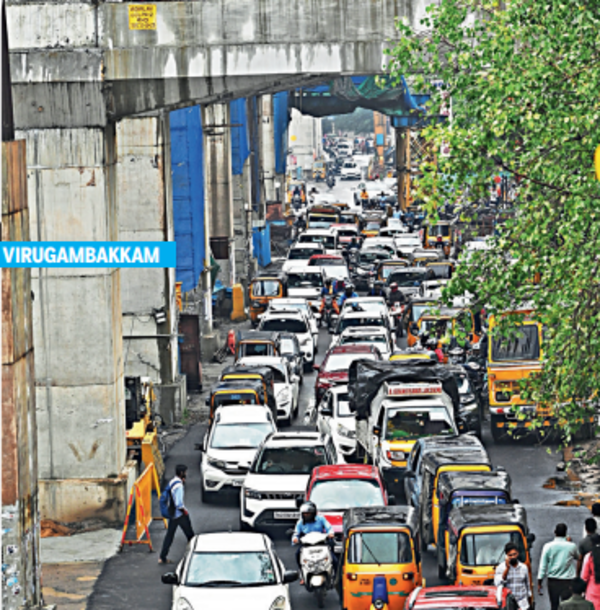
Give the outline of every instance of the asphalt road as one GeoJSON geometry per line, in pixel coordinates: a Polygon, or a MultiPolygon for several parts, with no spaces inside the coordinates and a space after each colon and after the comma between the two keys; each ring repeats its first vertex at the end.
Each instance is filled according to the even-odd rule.
{"type": "MultiPolygon", "coordinates": [[[[556,465],[561,458],[554,447],[541,446],[523,441],[495,445],[486,426],[484,440],[494,465],[504,466],[511,476],[513,483],[513,495],[526,507],[531,531],[538,537],[533,548],[534,569],[536,570],[543,544],[551,539],[555,523],[566,522],[575,541],[579,539],[583,521],[590,513],[584,508],[556,506],[556,502],[567,498],[564,492],[542,488],[543,484],[556,473],[556,465]]],[[[160,575],[170,570],[157,564],[158,552],[150,553],[142,546],[126,548],[123,552],[106,563],[88,604],[88,610],[121,610],[144,609],[168,610],[171,605],[171,587],[161,583],[160,575]]],[[[183,463],[189,466],[188,480],[186,490],[186,504],[191,514],[193,526],[196,532],[237,531],[239,526],[239,506],[237,500],[205,505],[200,499],[199,452],[194,450],[194,444],[202,441],[206,428],[204,424],[196,424],[171,450],[165,459],[168,476],[172,476],[176,464],[183,463]]],[[[295,569],[295,560],[289,539],[281,532],[272,532],[278,553],[288,569],[295,569]]],[[[313,394],[315,373],[305,374],[301,397],[300,413],[292,428],[300,430],[304,412],[313,394]]],[[[296,582],[291,585],[292,605],[295,610],[303,610],[316,607],[316,601],[296,582]]],[[[424,575],[429,586],[439,584],[433,553],[426,553],[424,559],[424,575]]],[[[170,560],[179,561],[185,549],[185,538],[179,530],[170,552],[170,560]]],[[[155,550],[159,552],[164,534],[161,524],[157,522],[150,529],[155,550]]],[[[350,189],[357,184],[348,182],[336,185],[332,192],[346,200],[350,200],[350,189]]],[[[320,330],[318,362],[322,359],[330,339],[325,330],[320,330]]],[[[549,610],[547,591],[536,599],[536,610],[549,610]]],[[[332,591],[326,599],[326,609],[339,609],[336,593],[332,591]]],[[[327,186],[317,185],[324,192],[328,192],[327,186]]]]}

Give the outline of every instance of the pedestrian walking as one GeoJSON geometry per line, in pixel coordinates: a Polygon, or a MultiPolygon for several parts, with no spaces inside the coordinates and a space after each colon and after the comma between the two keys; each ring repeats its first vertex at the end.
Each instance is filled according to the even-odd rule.
{"type": "Polygon", "coordinates": [[[528,567],[519,560],[519,550],[516,544],[512,542],[507,542],[504,549],[505,555],[505,561],[498,565],[495,570],[494,585],[507,587],[512,593],[520,609],[525,610],[530,607],[532,598],[532,591],[528,567]]]}
{"type": "Polygon", "coordinates": [[[587,583],[585,598],[593,603],[595,610],[600,610],[600,535],[596,534],[593,539],[594,545],[592,549],[586,556],[583,563],[581,578],[587,583]]]}
{"type": "MultiPolygon", "coordinates": [[[[596,521],[597,527],[597,531],[600,531],[600,502],[592,503],[591,510],[592,517],[596,521]]],[[[583,533],[583,537],[587,536],[586,528],[584,523],[583,533]]]]}
{"type": "Polygon", "coordinates": [[[547,578],[551,610],[557,610],[561,600],[565,600],[571,596],[571,584],[576,575],[576,565],[579,555],[576,545],[567,538],[567,524],[561,523],[555,527],[554,532],[555,536],[554,540],[544,545],[541,556],[538,574],[538,593],[542,596],[542,586],[544,578],[547,578]]]}
{"type": "Polygon", "coordinates": [[[586,582],[580,578],[574,578],[572,585],[572,594],[570,598],[561,602],[558,610],[595,610],[593,603],[583,597],[586,590],[586,582]]]}
{"type": "Polygon", "coordinates": [[[577,566],[577,575],[580,576],[584,558],[592,549],[594,545],[593,539],[597,532],[597,525],[596,521],[592,516],[591,518],[586,519],[584,525],[584,530],[586,533],[585,537],[578,543],[578,550],[579,556],[577,566]]]}
{"type": "Polygon", "coordinates": [[[190,520],[189,513],[185,507],[184,502],[184,488],[187,476],[187,466],[183,465],[177,465],[175,471],[175,477],[168,483],[173,501],[174,509],[173,517],[169,518],[167,532],[164,539],[158,563],[161,564],[172,563],[167,557],[177,529],[180,526],[189,541],[195,535],[190,520]]]}

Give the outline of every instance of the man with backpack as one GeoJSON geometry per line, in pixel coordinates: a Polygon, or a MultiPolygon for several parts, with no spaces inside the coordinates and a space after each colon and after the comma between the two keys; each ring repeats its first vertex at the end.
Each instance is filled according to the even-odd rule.
{"type": "Polygon", "coordinates": [[[189,513],[184,505],[184,487],[187,476],[187,466],[183,465],[177,465],[175,471],[175,476],[169,483],[161,495],[161,512],[162,516],[168,519],[168,527],[166,535],[164,539],[158,563],[160,564],[173,563],[167,557],[171,545],[177,528],[181,527],[188,540],[188,541],[195,535],[190,520],[189,513]]]}

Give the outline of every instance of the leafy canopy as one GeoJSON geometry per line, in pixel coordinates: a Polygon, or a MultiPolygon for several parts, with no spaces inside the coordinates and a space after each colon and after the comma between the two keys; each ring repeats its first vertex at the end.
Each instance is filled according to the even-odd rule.
{"type": "MultiPolygon", "coordinates": [[[[568,437],[580,426],[584,402],[600,391],[600,183],[594,179],[593,152],[600,143],[600,2],[596,0],[443,0],[429,7],[418,31],[399,21],[397,25],[403,37],[390,52],[390,70],[397,82],[402,74],[413,75],[415,90],[432,91],[432,80],[439,80],[452,101],[452,120],[425,128],[422,135],[439,151],[443,143],[450,146],[450,157],[438,156],[436,163],[426,163],[415,190],[432,214],[443,204],[466,196],[472,201],[488,199],[491,177],[502,170],[519,183],[515,217],[507,220],[489,251],[478,252],[471,265],[461,268],[447,294],[473,293],[495,315],[531,301],[539,319],[546,327],[543,372],[527,384],[526,396],[543,404],[562,404],[561,414],[565,419],[564,431],[568,437]],[[538,272],[542,281],[535,286],[532,280],[538,272]]],[[[438,114],[443,97],[433,96],[429,113],[438,114]]]]}

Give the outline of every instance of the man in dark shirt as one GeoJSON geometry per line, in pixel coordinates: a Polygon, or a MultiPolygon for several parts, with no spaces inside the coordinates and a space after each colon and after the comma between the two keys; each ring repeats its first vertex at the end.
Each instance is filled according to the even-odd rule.
{"type": "Polygon", "coordinates": [[[579,576],[581,572],[581,569],[585,555],[593,549],[594,543],[592,539],[595,535],[597,531],[597,525],[596,520],[592,517],[586,519],[584,524],[586,535],[578,544],[577,546],[579,554],[579,558],[577,564],[577,575],[579,576]]]}
{"type": "Polygon", "coordinates": [[[583,596],[586,590],[586,583],[580,578],[575,578],[571,586],[572,592],[571,597],[561,602],[559,606],[559,610],[594,610],[594,606],[592,602],[585,599],[583,596]]]}

